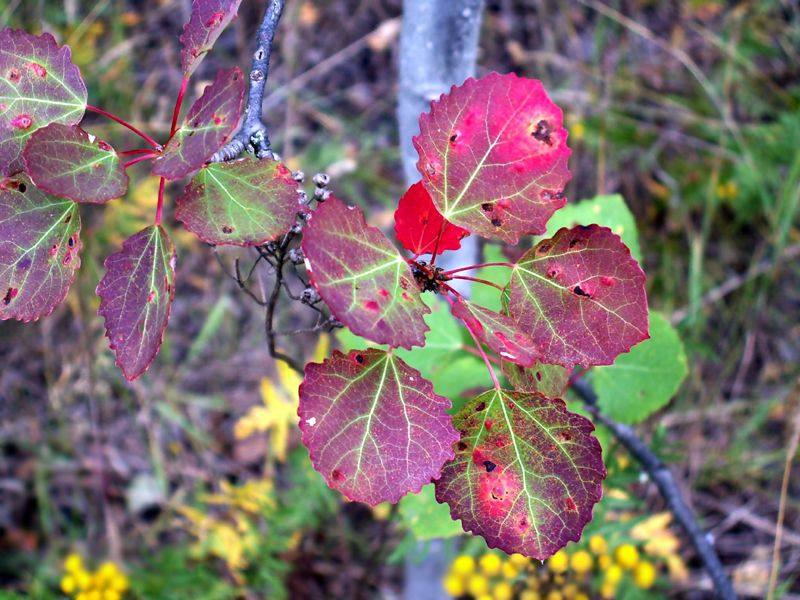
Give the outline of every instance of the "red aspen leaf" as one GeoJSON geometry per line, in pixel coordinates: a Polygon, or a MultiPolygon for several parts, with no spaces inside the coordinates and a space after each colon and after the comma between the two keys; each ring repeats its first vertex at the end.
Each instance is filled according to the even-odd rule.
{"type": "Polygon", "coordinates": [[[452,315],[465,322],[472,331],[503,359],[524,366],[532,366],[540,354],[531,338],[525,333],[514,320],[507,316],[472,303],[460,297],[452,305],[452,315]]]}
{"type": "Polygon", "coordinates": [[[515,390],[521,392],[538,392],[550,398],[563,398],[569,384],[570,372],[560,365],[543,364],[538,362],[531,367],[527,368],[505,361],[502,366],[502,370],[515,390]]]}
{"type": "Polygon", "coordinates": [[[532,338],[542,351],[542,361],[572,368],[576,363],[585,367],[612,364],[616,356],[648,337],[648,312],[644,273],[620,238],[607,228],[591,225],[559,230],[553,238],[542,241],[524,255],[513,269],[510,286],[509,313],[532,338]]]}
{"type": "Polygon", "coordinates": [[[81,244],[79,236],[81,224],[78,206],[70,200],[47,194],[35,187],[27,175],[21,174],[0,180],[0,320],[13,319],[28,322],[50,314],[56,306],[64,300],[79,268],[81,244]]]}
{"type": "Polygon", "coordinates": [[[181,62],[184,78],[188,79],[194,72],[210,50],[225,28],[237,15],[241,0],[194,0],[192,4],[191,16],[189,21],[185,24],[180,40],[183,47],[181,53],[181,62]]]}
{"type": "Polygon", "coordinates": [[[174,295],[175,249],[165,230],[159,225],[150,225],[126,240],[121,250],[109,256],[105,261],[106,273],[95,290],[101,301],[98,312],[105,320],[106,333],[116,357],[116,363],[128,380],[133,380],[147,370],[161,347],[174,295]]]}
{"type": "Polygon", "coordinates": [[[408,250],[416,255],[459,249],[461,240],[469,235],[468,231],[445,221],[434,205],[429,193],[421,182],[417,182],[410,187],[400,200],[395,215],[395,230],[398,241],[408,250]],[[437,247],[437,240],[441,233],[441,237],[437,247]]]}
{"type": "Polygon", "coordinates": [[[287,233],[296,220],[297,213],[305,211],[305,205],[299,205],[298,185],[284,165],[276,161],[244,158],[236,161],[210,164],[198,172],[177,200],[177,219],[183,222],[186,227],[207,243],[218,245],[256,246],[275,239],[281,235],[287,233]]]}
{"type": "Polygon", "coordinates": [[[442,216],[454,224],[484,237],[500,239],[515,245],[521,235],[544,233],[549,217],[566,202],[562,191],[571,177],[567,164],[570,153],[561,109],[550,100],[540,81],[522,78],[513,74],[503,75],[492,73],[479,80],[470,79],[432,103],[430,112],[420,116],[420,134],[413,141],[420,157],[417,166],[425,186],[442,216]]]}
{"type": "Polygon", "coordinates": [[[599,443],[592,433],[594,428],[591,422],[582,416],[568,412],[563,401],[549,399],[542,395],[493,389],[468,401],[452,420],[461,437],[456,446],[455,458],[444,466],[440,479],[435,484],[437,501],[449,503],[453,519],[461,519],[465,530],[483,536],[489,547],[542,560],[553,554],[569,541],[578,541],[584,527],[591,519],[593,507],[602,497],[602,482],[606,474],[599,443]]]}
{"type": "Polygon", "coordinates": [[[335,197],[331,197],[312,213],[310,220],[304,230],[302,246],[306,259],[306,266],[313,284],[335,317],[354,333],[375,343],[407,348],[424,345],[425,333],[428,329],[423,317],[430,312],[420,295],[420,289],[407,262],[381,231],[366,224],[362,211],[357,207],[346,205],[335,197]]]}
{"type": "Polygon", "coordinates": [[[128,176],[122,166],[117,154],[110,145],[76,126],[69,126],[53,123],[38,130],[30,137],[23,154],[27,172],[38,187],[49,193],[61,195],[77,202],[102,203],[125,195],[128,185],[128,176]]]}
{"type": "Polygon", "coordinates": [[[309,450],[313,465],[325,478],[329,486],[342,492],[348,499],[374,505],[384,501],[396,502],[408,492],[418,492],[422,486],[438,476],[442,465],[453,457],[452,445],[459,439],[447,413],[451,401],[434,393],[432,384],[399,358],[380,349],[352,350],[348,355],[337,351],[321,364],[311,363],[306,366],[304,380],[300,387],[299,416],[303,442],[309,450]]]}
{"type": "Polygon", "coordinates": [[[79,123],[84,115],[87,99],[87,91],[78,68],[71,61],[71,50],[66,46],[60,48],[50,33],[35,36],[23,31],[6,28],[0,31],[0,176],[10,175],[24,169],[22,152],[30,136],[38,129],[54,122],[69,125],[79,123]]]}
{"type": "Polygon", "coordinates": [[[220,72],[212,84],[206,87],[202,95],[192,106],[183,123],[168,142],[161,156],[154,161],[153,174],[171,179],[178,179],[202,167],[227,141],[237,127],[241,115],[245,86],[243,76],[238,66],[220,72]]]}

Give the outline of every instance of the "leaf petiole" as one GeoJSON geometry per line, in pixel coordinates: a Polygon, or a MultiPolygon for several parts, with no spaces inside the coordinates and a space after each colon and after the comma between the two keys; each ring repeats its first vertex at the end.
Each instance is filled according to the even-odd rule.
{"type": "Polygon", "coordinates": [[[126,169],[133,165],[146,160],[149,160],[157,156],[157,153],[149,152],[148,154],[144,154],[136,157],[122,164],[123,169],[126,169]]]}
{"type": "Polygon", "coordinates": [[[445,275],[452,275],[460,272],[488,267],[499,266],[511,268],[515,267],[515,263],[505,262],[496,262],[492,263],[485,263],[473,265],[462,267],[444,272],[445,275]]]}
{"type": "Polygon", "coordinates": [[[170,139],[174,134],[177,128],[177,122],[182,104],[187,88],[189,82],[189,78],[185,77],[182,81],[181,87],[175,103],[172,119],[170,131],[170,139]]]}
{"type": "Polygon", "coordinates": [[[164,196],[166,180],[164,177],[160,177],[157,208],[156,211],[155,225],[160,225],[162,221],[163,212],[164,196]]]}
{"type": "Polygon", "coordinates": [[[123,119],[104,110],[94,106],[86,104],[86,109],[111,119],[128,129],[139,136],[146,141],[158,151],[161,151],[162,147],[161,145],[149,136],[141,131],[137,128],[123,119]]]}
{"type": "Polygon", "coordinates": [[[455,275],[451,277],[451,279],[472,281],[478,283],[493,287],[503,292],[504,287],[496,283],[487,280],[466,276],[455,275]]]}

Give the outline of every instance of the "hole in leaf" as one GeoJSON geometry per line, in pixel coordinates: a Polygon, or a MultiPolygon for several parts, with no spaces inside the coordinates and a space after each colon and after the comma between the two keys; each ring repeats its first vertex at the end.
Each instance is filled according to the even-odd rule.
{"type": "Polygon", "coordinates": [[[364,359],[363,355],[359,354],[356,354],[354,358],[357,363],[362,364],[364,363],[364,359]]]}
{"type": "Polygon", "coordinates": [[[449,139],[451,143],[455,143],[457,140],[459,136],[459,134],[458,132],[454,132],[450,137],[449,139]]]}
{"type": "Polygon", "coordinates": [[[537,381],[541,382],[542,380],[542,373],[539,371],[538,370],[535,374],[537,381]]]}
{"type": "Polygon", "coordinates": [[[463,451],[467,449],[467,445],[465,442],[461,441],[460,440],[457,444],[457,450],[459,451],[463,451]]]}
{"type": "Polygon", "coordinates": [[[502,226],[502,220],[499,218],[496,217],[492,219],[491,222],[493,226],[498,227],[502,226]]]}
{"type": "Polygon", "coordinates": [[[488,202],[481,204],[481,209],[486,212],[490,212],[494,209],[494,204],[491,202],[488,202]]]}
{"type": "Polygon", "coordinates": [[[26,184],[22,183],[20,183],[18,187],[18,191],[21,193],[25,193],[27,191],[27,187],[26,184]]]}
{"type": "Polygon", "coordinates": [[[482,462],[484,466],[485,467],[487,472],[490,473],[496,469],[497,465],[490,460],[486,460],[482,462]]]}
{"type": "Polygon", "coordinates": [[[579,296],[590,298],[590,294],[583,290],[580,286],[581,285],[577,285],[573,290],[573,293],[579,296]]]}

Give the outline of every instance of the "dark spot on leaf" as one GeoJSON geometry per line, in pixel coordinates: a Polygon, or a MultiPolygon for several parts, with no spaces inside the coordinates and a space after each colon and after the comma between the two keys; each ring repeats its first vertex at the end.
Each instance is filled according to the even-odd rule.
{"type": "Polygon", "coordinates": [[[105,151],[113,151],[113,148],[106,142],[102,140],[101,139],[98,143],[98,148],[105,151]]]}
{"type": "Polygon", "coordinates": [[[457,140],[459,136],[459,134],[458,132],[454,132],[450,137],[449,139],[451,143],[455,143],[457,140]]]}
{"type": "Polygon", "coordinates": [[[542,373],[539,371],[538,370],[535,374],[537,381],[541,382],[542,380],[542,373]]]}
{"type": "Polygon", "coordinates": [[[409,286],[409,283],[407,279],[405,278],[401,278],[400,281],[400,286],[405,290],[407,290],[409,286]]]}
{"type": "Polygon", "coordinates": [[[492,225],[496,227],[500,227],[502,224],[502,220],[499,218],[496,217],[491,220],[492,225]]]}
{"type": "Polygon", "coordinates": [[[581,249],[585,247],[585,240],[584,240],[580,238],[573,238],[569,243],[569,248],[572,249],[581,249]]]}
{"type": "Polygon", "coordinates": [[[549,146],[552,146],[553,142],[550,136],[552,132],[552,128],[550,124],[545,120],[540,120],[536,125],[531,135],[536,139],[545,143],[549,146]]]}
{"type": "Polygon", "coordinates": [[[551,268],[547,270],[547,276],[552,279],[554,279],[559,275],[561,271],[556,267],[551,267],[551,268]]]}
{"type": "Polygon", "coordinates": [[[59,244],[57,243],[56,243],[51,246],[51,247],[49,251],[50,257],[55,257],[58,252],[59,248],[59,244]]]}
{"type": "Polygon", "coordinates": [[[11,82],[13,83],[17,83],[20,79],[21,75],[19,70],[17,68],[13,68],[11,69],[10,69],[7,75],[7,79],[11,82]]]}
{"type": "Polygon", "coordinates": [[[22,183],[20,183],[17,188],[20,193],[24,193],[27,191],[27,187],[26,184],[22,183]]]}
{"type": "Polygon", "coordinates": [[[229,226],[230,225],[226,225],[222,227],[222,232],[226,234],[231,234],[233,231],[233,227],[229,226]]]}
{"type": "Polygon", "coordinates": [[[487,472],[492,473],[490,472],[494,471],[497,466],[496,464],[491,461],[487,460],[483,461],[483,463],[485,467],[487,472]]]}
{"type": "Polygon", "coordinates": [[[466,450],[467,446],[466,442],[460,441],[457,444],[457,449],[458,451],[462,451],[466,450]]]}
{"type": "Polygon", "coordinates": [[[336,469],[334,469],[331,474],[331,476],[332,480],[338,482],[343,480],[344,476],[340,470],[336,469]]]}
{"type": "Polygon", "coordinates": [[[17,267],[19,271],[23,271],[30,267],[32,263],[32,259],[27,256],[20,260],[20,261],[17,267]]]}
{"type": "Polygon", "coordinates": [[[569,433],[565,431],[562,431],[558,433],[557,437],[562,441],[569,441],[573,438],[572,437],[569,433]]]}
{"type": "Polygon", "coordinates": [[[75,235],[72,235],[68,240],[68,246],[71,248],[75,247],[76,239],[75,235]]]}
{"type": "Polygon", "coordinates": [[[68,265],[71,263],[73,256],[71,252],[67,252],[69,253],[66,253],[62,261],[63,265],[68,265]]]}
{"type": "Polygon", "coordinates": [[[13,299],[15,298],[18,293],[18,288],[9,287],[3,299],[4,305],[8,306],[13,299]]]}
{"type": "Polygon", "coordinates": [[[488,202],[481,204],[481,209],[486,212],[490,212],[494,209],[494,204],[491,202],[488,202]]]}
{"type": "Polygon", "coordinates": [[[486,406],[485,402],[481,402],[475,407],[475,411],[478,412],[485,410],[486,406]]]}
{"type": "Polygon", "coordinates": [[[581,285],[577,285],[573,290],[573,293],[579,296],[590,298],[590,294],[583,290],[580,286],[581,285]]]}
{"type": "Polygon", "coordinates": [[[362,364],[364,363],[364,359],[363,355],[359,354],[356,354],[354,358],[357,363],[362,364]]]}
{"type": "Polygon", "coordinates": [[[529,528],[529,524],[527,519],[528,518],[524,516],[520,519],[519,524],[519,529],[523,531],[525,531],[529,528]]]}
{"type": "Polygon", "coordinates": [[[542,255],[548,253],[551,247],[550,244],[545,243],[541,243],[537,248],[536,253],[538,255],[542,255]]]}
{"type": "Polygon", "coordinates": [[[69,214],[65,217],[64,223],[67,224],[71,221],[73,215],[69,214]]]}
{"type": "Polygon", "coordinates": [[[379,306],[378,302],[377,302],[373,300],[369,300],[364,303],[364,307],[369,310],[376,311],[378,311],[380,307],[379,306]]]}
{"type": "Polygon", "coordinates": [[[575,512],[577,511],[577,507],[575,503],[573,498],[571,496],[567,496],[565,502],[566,509],[571,512],[575,512]]]}

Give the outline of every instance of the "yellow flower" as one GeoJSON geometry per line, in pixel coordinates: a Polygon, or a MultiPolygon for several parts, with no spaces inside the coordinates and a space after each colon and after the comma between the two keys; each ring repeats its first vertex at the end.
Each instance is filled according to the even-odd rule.
{"type": "Polygon", "coordinates": [[[563,587],[562,591],[563,595],[566,600],[573,600],[576,596],[578,592],[578,586],[573,583],[569,583],[563,587]]]}
{"type": "Polygon", "coordinates": [[[512,562],[508,561],[503,563],[501,568],[501,572],[503,577],[508,580],[512,580],[516,578],[519,574],[519,570],[512,562]]]}
{"type": "Polygon", "coordinates": [[[102,594],[99,590],[95,589],[92,590],[87,592],[87,600],[103,600],[102,595],[102,594]]]}
{"type": "Polygon", "coordinates": [[[89,600],[89,598],[88,593],[84,592],[80,592],[82,593],[78,593],[76,597],[75,596],[75,600],[89,600]]]}
{"type": "Polygon", "coordinates": [[[459,576],[451,573],[443,578],[443,588],[451,597],[458,597],[463,595],[466,591],[463,579],[459,576]]]}
{"type": "Polygon", "coordinates": [[[602,585],[600,589],[600,593],[601,597],[607,600],[615,598],[616,589],[616,585],[607,582],[602,585]]]}
{"type": "Polygon", "coordinates": [[[109,581],[118,573],[118,569],[113,562],[108,561],[103,563],[102,563],[96,572],[96,578],[100,581],[109,581]]]}
{"type": "Polygon", "coordinates": [[[497,554],[492,553],[488,553],[481,556],[479,560],[479,564],[480,568],[484,574],[490,577],[497,576],[500,572],[503,562],[497,554]]]}
{"type": "Polygon", "coordinates": [[[576,594],[573,600],[590,600],[588,595],[582,592],[576,594]]]}
{"type": "Polygon", "coordinates": [[[549,570],[555,573],[562,573],[567,570],[569,562],[569,558],[566,552],[562,549],[557,552],[547,560],[547,565],[549,570]]]}
{"type": "Polygon", "coordinates": [[[572,570],[577,574],[582,575],[590,571],[593,566],[593,561],[591,555],[584,550],[578,550],[572,557],[570,562],[572,570]]]}
{"type": "Polygon", "coordinates": [[[526,584],[529,589],[534,590],[538,590],[541,584],[539,577],[535,575],[531,575],[526,580],[526,584]]]}
{"type": "Polygon", "coordinates": [[[612,559],[608,554],[604,554],[599,556],[597,561],[599,568],[603,571],[607,571],[612,564],[612,559]]]}
{"type": "Polygon", "coordinates": [[[479,596],[488,593],[489,587],[489,582],[487,578],[479,574],[472,574],[467,581],[467,591],[474,596],[479,596]]]}
{"type": "Polygon", "coordinates": [[[510,555],[508,560],[511,564],[519,570],[523,570],[530,564],[530,560],[522,554],[515,553],[510,555]]]}
{"type": "Polygon", "coordinates": [[[512,600],[514,595],[514,591],[512,586],[509,582],[505,581],[501,581],[495,585],[493,589],[492,596],[494,600],[512,600]]]}
{"type": "Polygon", "coordinates": [[[472,574],[475,570],[475,561],[472,556],[464,555],[459,555],[454,561],[452,565],[452,572],[458,575],[465,576],[472,574]]]}
{"type": "Polygon", "coordinates": [[[65,594],[70,595],[76,590],[77,586],[75,579],[70,575],[66,575],[61,579],[60,584],[60,588],[65,594]]]}
{"type": "Polygon", "coordinates": [[[120,592],[113,590],[106,590],[103,594],[103,600],[121,600],[122,596],[121,596],[120,592]]]}
{"type": "Polygon", "coordinates": [[[608,545],[604,537],[600,535],[593,535],[589,540],[589,547],[592,552],[598,555],[605,554],[608,550],[608,545]]]}
{"type": "Polygon", "coordinates": [[[634,581],[637,586],[643,589],[650,589],[656,580],[657,573],[653,564],[647,561],[642,561],[635,567],[634,574],[634,581]]]}
{"type": "Polygon", "coordinates": [[[538,592],[530,590],[525,590],[520,593],[519,600],[541,600],[541,596],[538,592]]]}
{"type": "Polygon", "coordinates": [[[615,559],[618,564],[625,569],[632,570],[637,564],[639,560],[639,553],[636,547],[631,544],[623,544],[618,547],[615,552],[615,559]]]}
{"type": "Polygon", "coordinates": [[[78,589],[85,590],[91,587],[92,582],[92,578],[90,573],[82,569],[73,573],[78,589]]]}
{"type": "Polygon", "coordinates": [[[82,557],[76,553],[71,553],[64,559],[64,570],[68,573],[74,573],[82,569],[83,565],[82,557]]]}
{"type": "Polygon", "coordinates": [[[546,595],[546,600],[563,600],[563,594],[558,591],[554,590],[550,592],[549,592],[547,596],[546,595]]]}
{"type": "Polygon", "coordinates": [[[122,573],[118,573],[109,581],[109,587],[111,590],[119,592],[121,594],[128,590],[129,586],[129,581],[126,575],[122,573]]]}
{"type": "Polygon", "coordinates": [[[487,594],[482,594],[475,599],[478,600],[493,600],[491,595],[487,594]]]}
{"type": "Polygon", "coordinates": [[[387,502],[384,502],[377,505],[372,508],[373,515],[377,521],[385,521],[389,517],[391,510],[391,504],[387,502]]]}
{"type": "Polygon", "coordinates": [[[623,574],[623,570],[620,566],[616,564],[612,564],[605,573],[604,579],[605,583],[610,584],[616,586],[622,578],[623,574]]]}

